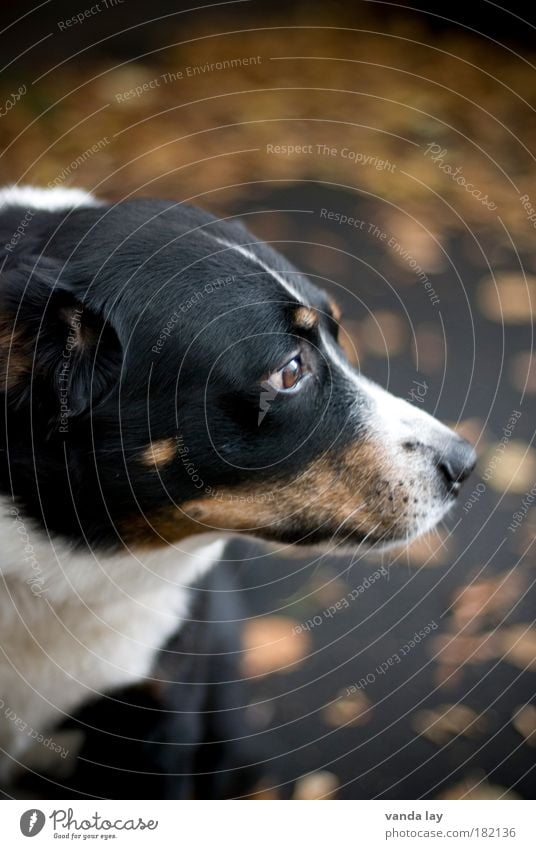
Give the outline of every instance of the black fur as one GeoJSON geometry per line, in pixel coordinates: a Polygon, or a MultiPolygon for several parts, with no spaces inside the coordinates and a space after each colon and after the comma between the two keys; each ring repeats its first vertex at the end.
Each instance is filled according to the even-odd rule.
{"type": "MultiPolygon", "coordinates": [[[[320,347],[317,329],[301,333],[315,362],[314,386],[274,402],[260,432],[258,425],[260,383],[267,372],[282,365],[298,342],[290,319],[297,304],[268,272],[206,237],[205,232],[241,244],[255,241],[237,222],[219,222],[205,212],[164,201],[139,200],[104,209],[78,209],[68,213],[37,211],[27,232],[3,268],[0,309],[13,323],[15,336],[19,333],[32,369],[28,380],[7,393],[7,427],[2,433],[0,486],[12,489],[28,511],[51,530],[93,547],[121,545],[120,523],[142,512],[149,516],[163,504],[178,504],[203,494],[180,461],[155,474],[139,465],[140,450],[149,442],[180,434],[202,481],[211,488],[262,483],[296,473],[327,447],[356,438],[355,425],[348,427],[349,388],[331,371],[320,347]],[[68,414],[61,419],[59,385],[63,353],[75,311],[79,310],[83,342],[68,371],[68,414]],[[179,319],[159,350],[161,333],[178,314],[179,319]]],[[[260,244],[255,251],[271,267],[279,271],[320,310],[321,320],[332,333],[336,330],[326,298],[272,249],[260,244]]],[[[317,528],[290,525],[276,532],[289,541],[312,541],[317,528]]],[[[7,241],[18,216],[11,213],[0,234],[7,241]]]]}
{"type": "Polygon", "coordinates": [[[244,616],[231,570],[224,564],[218,564],[199,589],[192,589],[192,603],[188,622],[167,644],[156,659],[152,679],[135,686],[121,689],[85,705],[73,720],[64,723],[62,729],[80,731],[83,741],[73,772],[63,779],[27,773],[13,790],[39,798],[79,798],[176,799],[189,798],[212,799],[246,796],[259,788],[263,773],[262,762],[270,756],[256,741],[246,717],[248,689],[237,666],[242,650],[240,621],[244,616]]]}

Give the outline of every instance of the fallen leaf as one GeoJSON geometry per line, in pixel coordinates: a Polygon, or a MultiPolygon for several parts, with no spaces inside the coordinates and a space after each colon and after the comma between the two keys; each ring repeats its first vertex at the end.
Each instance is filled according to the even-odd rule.
{"type": "Polygon", "coordinates": [[[275,800],[279,799],[278,789],[275,785],[277,781],[264,778],[256,787],[252,792],[247,795],[247,800],[275,800]]]}
{"type": "Polygon", "coordinates": [[[528,704],[519,708],[515,711],[512,719],[512,723],[517,732],[523,736],[528,744],[532,746],[536,746],[536,706],[528,704]]]}
{"type": "Polygon", "coordinates": [[[413,343],[413,358],[416,368],[427,373],[434,373],[442,370],[444,366],[446,353],[445,350],[445,342],[440,327],[436,328],[433,324],[420,324],[415,331],[415,339],[413,343]]]}
{"type": "Polygon", "coordinates": [[[363,692],[358,691],[349,695],[344,690],[338,697],[338,698],[326,707],[323,712],[323,718],[325,723],[330,726],[334,727],[363,725],[369,722],[372,714],[370,702],[363,692]]]}
{"type": "Polygon", "coordinates": [[[293,667],[306,656],[309,649],[310,641],[308,633],[304,631],[298,631],[299,623],[292,619],[280,616],[267,616],[252,620],[245,625],[244,630],[243,641],[245,652],[242,662],[242,670],[246,676],[258,676],[276,672],[284,672],[293,667]]]}
{"type": "Polygon", "coordinates": [[[532,628],[527,624],[519,624],[502,629],[498,633],[504,655],[504,660],[522,669],[536,669],[536,630],[532,628]]]}
{"type": "Polygon", "coordinates": [[[385,216],[386,230],[390,231],[402,247],[402,251],[393,251],[393,258],[404,268],[408,269],[408,262],[414,259],[424,271],[436,273],[446,268],[446,259],[437,236],[426,229],[424,225],[414,221],[409,217],[401,213],[392,213],[385,216]],[[405,255],[406,250],[411,256],[405,255]]]}
{"type": "Polygon", "coordinates": [[[341,579],[319,571],[312,576],[309,584],[312,597],[316,603],[315,608],[316,613],[319,605],[323,609],[335,604],[347,595],[348,591],[348,585],[341,579]]]}
{"type": "Polygon", "coordinates": [[[506,612],[510,610],[512,606],[522,593],[523,585],[523,579],[520,572],[512,570],[487,579],[479,581],[464,587],[459,591],[453,603],[451,613],[454,626],[458,629],[464,628],[467,635],[472,631],[479,630],[484,622],[491,623],[502,620],[506,612]]]}
{"type": "Polygon", "coordinates": [[[339,779],[332,773],[325,771],[318,771],[304,776],[296,782],[293,797],[296,800],[324,800],[333,798],[339,786],[339,779]]]}
{"type": "Polygon", "coordinates": [[[463,676],[463,668],[454,667],[444,663],[436,663],[433,674],[433,679],[436,686],[448,690],[452,690],[461,684],[463,676]]]}
{"type": "Polygon", "coordinates": [[[439,745],[444,745],[455,736],[460,735],[467,737],[477,737],[486,730],[487,724],[483,717],[467,706],[461,704],[447,705],[439,705],[436,709],[419,711],[413,716],[412,723],[414,729],[422,736],[439,745]]]}
{"type": "Polygon", "coordinates": [[[526,351],[514,356],[511,362],[510,369],[510,373],[513,386],[521,392],[525,391],[532,394],[536,392],[536,356],[529,351],[526,351]]]}
{"type": "Polygon", "coordinates": [[[443,565],[446,561],[449,554],[446,548],[445,539],[445,535],[440,531],[434,531],[434,533],[421,536],[410,544],[400,549],[401,555],[396,559],[396,563],[403,563],[407,561],[411,564],[417,566],[433,567],[443,565]]]}
{"type": "Polygon", "coordinates": [[[435,638],[432,644],[431,652],[439,663],[448,665],[452,667],[457,667],[465,663],[475,664],[496,658],[501,652],[500,640],[496,633],[486,632],[486,633],[472,636],[458,635],[441,635],[435,638]]]}
{"type": "Polygon", "coordinates": [[[532,316],[536,316],[536,276],[519,274],[512,272],[495,274],[495,280],[488,278],[481,282],[478,292],[478,302],[481,310],[486,317],[494,321],[515,324],[530,322],[532,316]]]}
{"type": "Polygon", "coordinates": [[[486,479],[490,487],[496,491],[501,492],[524,493],[531,488],[536,478],[536,451],[525,442],[520,440],[512,440],[507,443],[499,443],[491,444],[487,451],[481,456],[479,464],[479,471],[486,479]]]}
{"type": "Polygon", "coordinates": [[[536,564],[536,559],[531,551],[531,547],[536,536],[536,507],[532,507],[527,514],[522,520],[520,526],[516,529],[514,538],[515,548],[521,556],[521,563],[533,568],[536,564]]]}
{"type": "Polygon", "coordinates": [[[379,357],[395,357],[404,351],[407,341],[407,331],[404,323],[400,317],[393,312],[382,310],[378,310],[372,315],[365,319],[362,323],[359,338],[367,352],[379,357]]]}
{"type": "Polygon", "coordinates": [[[485,444],[483,440],[484,427],[484,422],[478,418],[471,418],[469,419],[465,419],[459,422],[451,422],[450,425],[459,435],[474,444],[478,443],[480,452],[485,448],[485,444]]]}

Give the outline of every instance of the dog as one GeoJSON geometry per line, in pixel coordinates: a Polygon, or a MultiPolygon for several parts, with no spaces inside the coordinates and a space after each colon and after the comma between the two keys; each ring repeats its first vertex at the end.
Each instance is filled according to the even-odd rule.
{"type": "MultiPolygon", "coordinates": [[[[6,787],[24,764],[31,775],[45,774],[38,763],[60,746],[61,734],[82,737],[77,777],[51,779],[48,792],[58,795],[183,798],[193,795],[237,795],[242,789],[198,777],[225,773],[232,759],[206,744],[219,736],[203,712],[235,714],[233,732],[243,728],[238,694],[230,695],[228,708],[207,705],[205,661],[178,675],[173,663],[185,644],[229,665],[239,641],[231,628],[192,627],[195,586],[220,558],[226,541],[239,534],[285,545],[312,546],[334,551],[358,546],[379,548],[407,542],[431,528],[448,512],[476,461],[473,447],[430,415],[372,383],[350,364],[339,343],[340,316],[336,305],[277,252],[259,241],[235,219],[220,220],[202,210],[167,200],[137,199],[108,204],[79,189],[12,187],[1,190],[0,376],[4,401],[0,468],[2,540],[0,603],[0,778],[6,787]],[[120,786],[97,768],[105,754],[122,774],[120,786]]],[[[229,669],[221,680],[236,680],[236,670],[229,669]]],[[[245,765],[243,751],[234,763],[245,765]]],[[[226,618],[211,611],[212,621],[226,618]]]]}

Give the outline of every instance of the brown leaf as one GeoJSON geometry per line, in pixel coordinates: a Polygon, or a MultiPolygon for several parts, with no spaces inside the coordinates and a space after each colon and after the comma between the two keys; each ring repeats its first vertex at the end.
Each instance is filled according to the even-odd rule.
{"type": "Polygon", "coordinates": [[[525,624],[518,624],[501,630],[498,634],[504,654],[504,660],[522,669],[536,669],[536,630],[525,624]]]}
{"type": "Polygon", "coordinates": [[[245,676],[253,676],[264,675],[275,672],[286,672],[305,657],[309,649],[310,640],[307,632],[294,630],[300,625],[295,620],[280,616],[267,616],[252,620],[245,625],[243,638],[245,651],[242,661],[242,668],[245,676]]]}
{"type": "Polygon", "coordinates": [[[445,350],[445,343],[441,334],[434,325],[427,323],[423,323],[416,328],[413,346],[413,359],[416,367],[418,366],[419,370],[429,373],[439,372],[443,369],[446,355],[445,350]]]}
{"type": "Polygon", "coordinates": [[[515,324],[530,322],[532,316],[536,316],[536,276],[524,275],[513,272],[504,272],[495,276],[495,281],[489,278],[481,282],[478,293],[478,302],[483,313],[487,318],[500,322],[515,324]]]}
{"type": "Polygon", "coordinates": [[[401,353],[405,348],[407,341],[407,329],[401,318],[393,312],[379,310],[363,321],[361,328],[360,339],[368,352],[380,357],[394,357],[401,353]]]}
{"type": "Polygon", "coordinates": [[[402,555],[396,559],[396,563],[404,563],[407,559],[413,565],[418,566],[433,567],[443,565],[446,561],[449,554],[444,539],[444,534],[440,531],[434,531],[434,533],[425,535],[420,537],[409,545],[401,549],[402,555]]]}
{"type": "Polygon", "coordinates": [[[386,228],[403,247],[403,251],[393,251],[393,259],[399,263],[402,268],[408,270],[408,258],[404,255],[404,251],[408,251],[411,256],[425,271],[436,273],[445,269],[446,265],[445,255],[435,234],[428,232],[426,228],[406,215],[394,211],[385,216],[386,228]]]}
{"type": "Polygon", "coordinates": [[[525,391],[532,394],[536,393],[536,356],[529,351],[517,354],[512,360],[510,368],[510,373],[513,386],[521,392],[525,391]]]}
{"type": "Polygon", "coordinates": [[[323,718],[325,723],[332,727],[364,725],[369,722],[372,714],[370,700],[360,691],[348,695],[345,689],[337,699],[326,707],[323,712],[323,718]]]}
{"type": "Polygon", "coordinates": [[[485,444],[483,440],[483,435],[485,427],[483,421],[478,418],[471,418],[469,419],[465,419],[459,422],[449,422],[450,426],[461,436],[474,444],[479,443],[479,451],[482,451],[485,444]]]}
{"type": "Polygon", "coordinates": [[[528,704],[517,709],[514,713],[512,723],[517,732],[523,736],[528,744],[536,747],[536,706],[528,704]]]}
{"type": "Polygon", "coordinates": [[[332,773],[325,771],[320,771],[305,775],[296,782],[293,798],[296,800],[324,800],[333,798],[339,786],[339,779],[332,773]]]}
{"type": "Polygon", "coordinates": [[[447,704],[432,710],[425,710],[417,712],[412,719],[413,728],[420,734],[438,745],[444,745],[455,736],[460,735],[467,737],[477,737],[486,730],[487,724],[483,717],[467,706],[460,704],[451,705],[447,704]]]}
{"type": "Polygon", "coordinates": [[[487,451],[480,458],[479,467],[482,472],[486,474],[488,485],[497,492],[507,491],[514,493],[524,493],[531,488],[536,478],[536,451],[525,442],[521,440],[512,440],[505,445],[500,443],[491,444],[487,451]]]}
{"type": "Polygon", "coordinates": [[[247,797],[247,800],[274,800],[279,799],[278,791],[276,786],[272,786],[276,784],[275,778],[272,782],[269,778],[266,778],[261,781],[247,797]]]}
{"type": "Polygon", "coordinates": [[[510,609],[522,592],[523,580],[520,572],[512,570],[487,579],[479,581],[464,587],[458,593],[452,606],[452,618],[454,626],[458,629],[465,628],[466,634],[479,629],[484,622],[492,624],[497,621],[501,621],[505,613],[510,609]]]}
{"type": "Polygon", "coordinates": [[[315,613],[318,612],[318,606],[325,608],[335,604],[348,594],[348,587],[346,583],[338,577],[333,577],[325,571],[318,570],[311,578],[309,584],[311,591],[312,598],[315,603],[315,613]]]}
{"type": "Polygon", "coordinates": [[[453,667],[457,667],[465,663],[475,664],[495,658],[500,654],[500,643],[497,634],[487,633],[472,636],[454,635],[441,635],[435,638],[432,647],[432,655],[438,655],[435,660],[453,667]]]}
{"type": "Polygon", "coordinates": [[[435,685],[446,690],[454,689],[461,684],[464,672],[463,668],[454,667],[444,663],[436,663],[433,674],[433,678],[435,685]]]}

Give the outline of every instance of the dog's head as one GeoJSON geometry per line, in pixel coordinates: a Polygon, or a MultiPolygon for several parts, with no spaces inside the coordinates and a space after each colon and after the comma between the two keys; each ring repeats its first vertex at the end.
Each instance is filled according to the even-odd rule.
{"type": "Polygon", "coordinates": [[[116,205],[37,214],[5,265],[0,288],[0,339],[6,423],[2,468],[3,485],[52,529],[90,542],[173,543],[189,535],[208,531],[239,532],[288,543],[374,545],[404,541],[434,526],[454,502],[461,484],[475,464],[472,446],[426,413],[369,381],[348,362],[340,345],[337,307],[278,254],[235,223],[221,222],[198,210],[162,201],[133,201],[116,205]]]}

